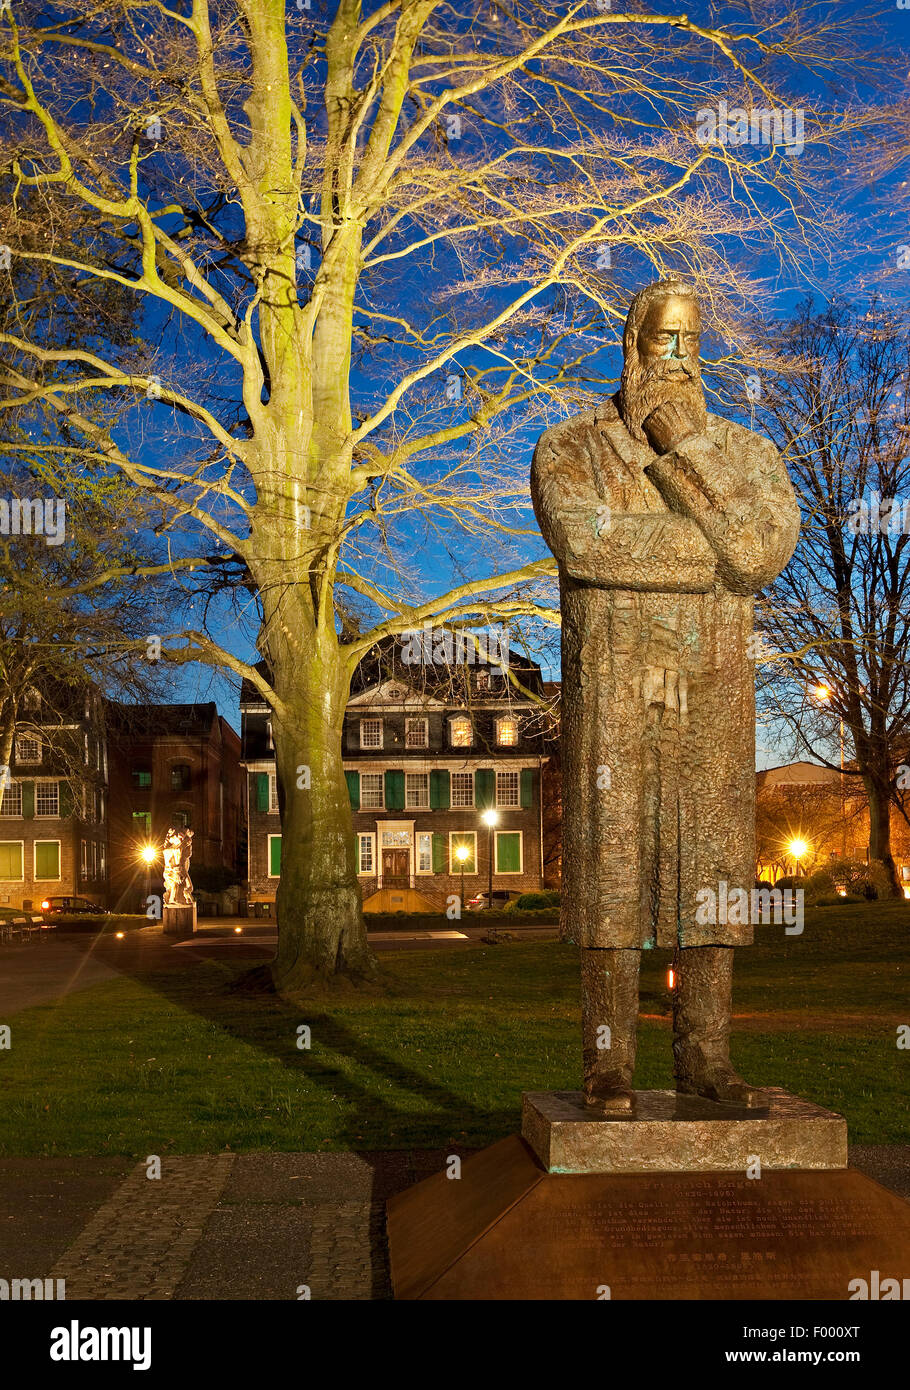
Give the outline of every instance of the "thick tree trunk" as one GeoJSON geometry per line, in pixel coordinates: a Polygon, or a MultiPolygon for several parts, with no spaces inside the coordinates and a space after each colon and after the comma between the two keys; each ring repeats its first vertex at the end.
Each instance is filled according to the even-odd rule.
{"type": "Polygon", "coordinates": [[[870,825],[869,842],[869,855],[871,860],[878,860],[883,864],[890,882],[892,896],[902,897],[902,891],[891,846],[891,793],[888,778],[872,774],[864,779],[868,796],[870,825]]]}
{"type": "Polygon", "coordinates": [[[377,965],[368,945],[358,882],[352,814],[342,763],[342,724],[350,684],[342,661],[311,662],[294,672],[290,683],[276,671],[276,689],[290,714],[285,721],[273,720],[282,832],[282,865],[277,897],[278,951],[271,971],[277,989],[291,992],[340,975],[356,981],[374,977],[377,965]]]}

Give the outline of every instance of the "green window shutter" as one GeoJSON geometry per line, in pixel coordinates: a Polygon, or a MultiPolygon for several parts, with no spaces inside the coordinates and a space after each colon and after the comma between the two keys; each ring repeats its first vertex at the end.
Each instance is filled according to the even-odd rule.
{"type": "Polygon", "coordinates": [[[360,774],[356,771],[346,771],[345,775],[351,807],[355,811],[360,810],[360,774]]]}
{"type": "Polygon", "coordinates": [[[55,880],[60,878],[60,847],[58,842],[53,841],[35,843],[35,879],[40,880],[55,880]]]}
{"type": "Polygon", "coordinates": [[[401,770],[390,770],[385,772],[385,804],[387,810],[403,810],[405,806],[405,773],[401,770]]]}
{"type": "Polygon", "coordinates": [[[22,813],[24,818],[33,818],[35,811],[35,783],[32,781],[23,781],[22,786],[22,813]]]}
{"type": "Polygon", "coordinates": [[[520,832],[500,832],[496,837],[496,873],[516,873],[520,871],[520,832]]]}
{"type": "Polygon", "coordinates": [[[491,769],[477,769],[474,776],[475,798],[475,806],[479,809],[488,809],[495,806],[495,771],[491,769]]]}
{"type": "Polygon", "coordinates": [[[72,816],[74,812],[74,800],[73,789],[68,781],[60,781],[59,786],[59,814],[61,818],[72,816]]]}
{"type": "Polygon", "coordinates": [[[446,836],[442,833],[434,832],[432,836],[432,865],[434,873],[446,873],[446,836]]]}
{"type": "Polygon", "coordinates": [[[269,841],[269,868],[271,876],[280,876],[281,870],[281,858],[282,840],[281,836],[272,836],[269,841]]]}
{"type": "Polygon", "coordinates": [[[450,807],[450,775],[447,770],[435,769],[430,772],[430,809],[445,809],[450,807]]]}
{"type": "Polygon", "coordinates": [[[8,880],[17,881],[23,879],[22,862],[22,845],[17,842],[0,842],[0,880],[8,880]]]}
{"type": "Polygon", "coordinates": [[[534,770],[529,768],[523,768],[520,773],[520,806],[525,809],[531,808],[534,803],[534,770]]]}
{"type": "Polygon", "coordinates": [[[259,812],[267,812],[269,809],[269,774],[262,772],[254,774],[256,782],[255,796],[256,800],[256,810],[259,812]]]}

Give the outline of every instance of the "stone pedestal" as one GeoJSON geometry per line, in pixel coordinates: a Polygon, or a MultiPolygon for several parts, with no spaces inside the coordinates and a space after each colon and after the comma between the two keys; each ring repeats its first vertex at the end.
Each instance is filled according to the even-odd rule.
{"type": "Polygon", "coordinates": [[[522,1136],[548,1173],[744,1172],[757,1156],[763,1169],[841,1169],[847,1166],[847,1125],[844,1117],[797,1098],[778,1088],[767,1088],[768,1106],[761,1110],[741,1109],[667,1091],[636,1092],[636,1107],[632,1115],[603,1117],[585,1107],[582,1092],[528,1092],[523,1095],[522,1136]]]}
{"type": "Polygon", "coordinates": [[[197,927],[197,909],[195,902],[189,905],[164,905],[162,911],[162,925],[164,934],[182,937],[190,936],[196,933],[197,927]]]}
{"type": "Polygon", "coordinates": [[[453,1300],[781,1300],[834,1300],[845,1305],[865,1282],[906,1277],[910,1268],[910,1204],[851,1168],[762,1170],[760,1177],[749,1178],[745,1171],[548,1173],[517,1134],[466,1160],[456,1181],[443,1171],[392,1198],[388,1205],[390,1267],[395,1296],[400,1299],[453,1300]]]}

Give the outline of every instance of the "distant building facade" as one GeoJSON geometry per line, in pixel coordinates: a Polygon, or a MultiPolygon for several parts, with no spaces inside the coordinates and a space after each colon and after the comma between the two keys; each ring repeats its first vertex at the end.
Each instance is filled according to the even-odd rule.
{"type": "Polygon", "coordinates": [[[126,705],[109,702],[111,905],[135,912],[143,903],[147,891],[160,892],[161,868],[160,852],[166,830],[171,826],[188,827],[194,831],[191,869],[197,900],[210,896],[222,885],[243,877],[244,781],[240,767],[240,738],[211,703],[126,705]],[[140,854],[147,844],[160,851],[152,870],[148,872],[140,854]]]}
{"type": "MultiPolygon", "coordinates": [[[[464,890],[465,901],[488,889],[491,864],[493,892],[539,890],[547,877],[542,791],[545,769],[553,750],[553,717],[537,664],[511,652],[507,671],[495,664],[406,662],[401,644],[386,643],[357,667],[344,720],[341,754],[351,802],[359,883],[366,910],[410,910],[424,906],[443,909],[464,890]],[[496,814],[492,828],[482,819],[485,810],[496,814]]],[[[249,778],[248,878],[250,903],[274,905],[281,864],[281,829],[269,710],[251,684],[245,683],[241,696],[243,763],[249,778]]]]}
{"type": "Polygon", "coordinates": [[[104,907],[109,890],[108,762],[103,699],[90,687],[76,688],[48,684],[43,690],[28,690],[14,737],[11,767],[0,772],[3,788],[0,800],[0,905],[40,909],[41,902],[50,896],[81,896],[104,907]]]}

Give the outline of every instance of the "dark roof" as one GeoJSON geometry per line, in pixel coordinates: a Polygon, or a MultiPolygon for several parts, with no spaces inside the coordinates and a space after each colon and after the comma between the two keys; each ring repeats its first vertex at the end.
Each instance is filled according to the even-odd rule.
{"type": "Polygon", "coordinates": [[[210,732],[213,725],[219,718],[215,701],[185,704],[124,704],[109,700],[108,705],[109,728],[112,734],[156,736],[165,735],[203,735],[210,732]]]}

